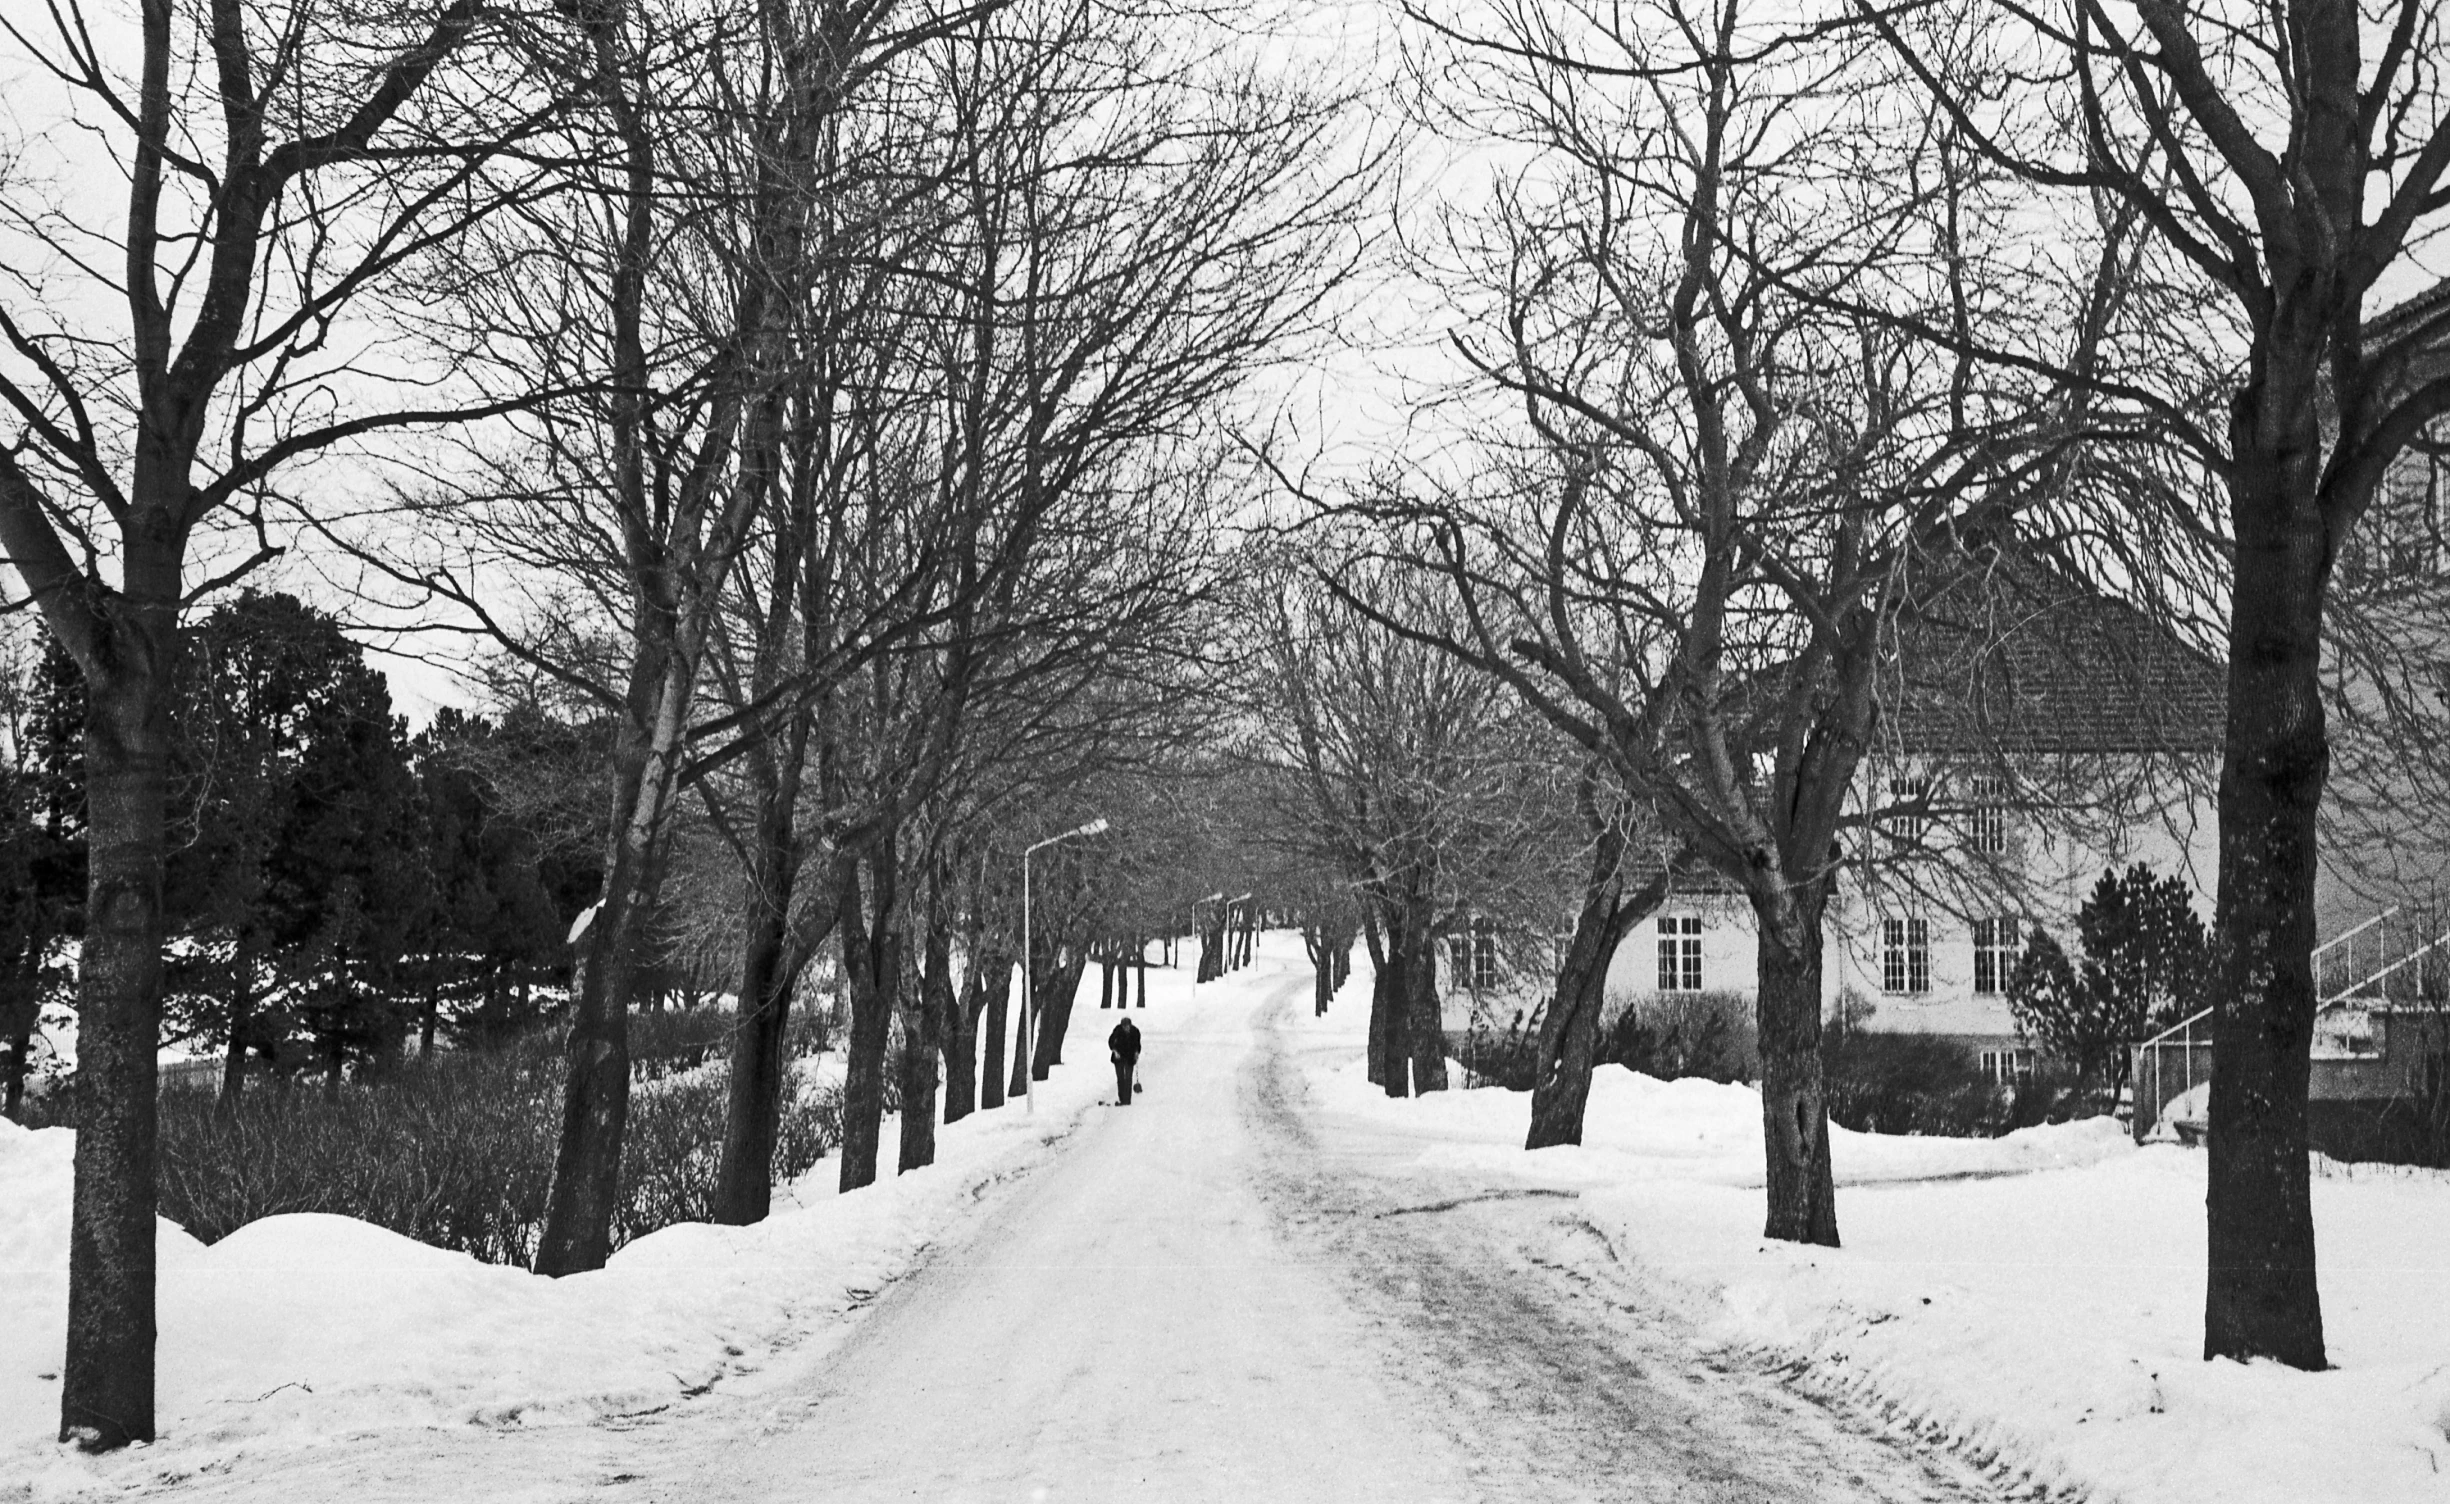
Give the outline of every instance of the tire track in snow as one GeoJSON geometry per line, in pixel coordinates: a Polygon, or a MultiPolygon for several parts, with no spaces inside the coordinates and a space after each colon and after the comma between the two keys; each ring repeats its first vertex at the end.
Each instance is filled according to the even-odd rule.
{"type": "Polygon", "coordinates": [[[1287,1052],[1290,995],[1262,1012],[1260,1048],[1247,1061],[1241,1099],[1256,1141],[1266,1147],[1263,1193],[1291,1237],[1318,1245],[1324,1262],[1345,1272],[1358,1304],[1377,1315],[1388,1344],[1415,1355],[1402,1369],[1415,1391],[1418,1424],[1459,1444],[1472,1458],[1473,1483],[1491,1503],[1575,1500],[1846,1504],[1965,1504],[2007,1498],[1961,1459],[1931,1450],[1759,1372],[1715,1361],[1702,1342],[1615,1257],[1576,1214],[1505,1187],[1471,1192],[1409,1171],[1421,1143],[1351,1122],[1323,1132],[1310,1118],[1302,1074],[1287,1052]]]}

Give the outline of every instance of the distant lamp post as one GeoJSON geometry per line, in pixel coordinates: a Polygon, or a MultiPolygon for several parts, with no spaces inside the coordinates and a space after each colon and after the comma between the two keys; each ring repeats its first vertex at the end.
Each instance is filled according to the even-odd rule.
{"type": "Polygon", "coordinates": [[[1031,938],[1032,914],[1030,859],[1036,851],[1069,839],[1100,834],[1109,828],[1108,819],[1098,817],[1080,826],[1028,846],[1024,852],[1024,1004],[1021,1014],[1019,1053],[1023,1066],[1023,1091],[1027,1112],[1034,1114],[1034,1065],[1031,1048],[1035,1019],[1034,958],[1031,938]]]}

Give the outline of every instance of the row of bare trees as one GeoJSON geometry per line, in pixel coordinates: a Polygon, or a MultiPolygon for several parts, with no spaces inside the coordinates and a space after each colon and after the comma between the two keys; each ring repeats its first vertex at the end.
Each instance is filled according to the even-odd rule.
{"type": "MultiPolygon", "coordinates": [[[[183,608],[278,555],[297,528],[354,561],[390,619],[478,634],[610,720],[614,787],[603,891],[578,935],[564,1118],[538,1269],[566,1274],[607,1258],[630,1082],[626,1018],[651,992],[677,827],[701,816],[736,864],[738,1029],[717,1206],[726,1221],[765,1215],[788,1008],[821,945],[839,947],[852,1013],[842,1184],[875,1177],[888,1033],[905,1035],[903,1168],[931,1158],[933,1122],[1000,1096],[1005,977],[1019,949],[1012,862],[1053,812],[1088,798],[1165,803],[1150,775],[1189,730],[1225,522],[1242,494],[1224,439],[1238,393],[1313,330],[1358,251],[1354,208],[1374,169],[1339,97],[1150,13],[1082,0],[764,0],[745,8],[665,0],[551,6],[145,0],[134,36],[93,25],[74,2],[10,30],[133,186],[115,219],[72,201],[69,171],[8,184],[9,262],[22,269],[1,298],[0,545],[91,685],[92,899],[80,981],[83,1071],[62,1437],[105,1448],[152,1435],[154,1062],[161,991],[164,717],[183,608]]],[[[1051,998],[1150,873],[1067,854],[1034,971],[1051,998]]],[[[1037,1042],[1040,1071],[1061,1053],[1060,1027],[1037,1042]]]]}
{"type": "MultiPolygon", "coordinates": [[[[1576,1048],[1578,978],[1679,871],[1742,894],[1756,923],[1769,1237],[1838,1241],[1819,1057],[1824,919],[1841,868],[1932,813],[1928,786],[1894,809],[1858,790],[1913,687],[1895,679],[1899,640],[1933,630],[1986,574],[2093,579],[2122,594],[2222,620],[2229,689],[2219,768],[2218,1026],[2205,1354],[2323,1367],[2305,1136],[2317,828],[2329,756],[2320,674],[2331,564],[2395,458],[2450,408],[2450,302],[2421,284],[2422,253],[2450,223],[2450,127],[2441,8],[2424,0],[2272,6],[1836,6],[1823,15],[1726,0],[1543,1],[1494,9],[1408,6],[1423,124],[1496,160],[1495,186],[1414,239],[1415,269],[1453,311],[1452,445],[1318,503],[1366,562],[1319,572],[1339,604],[1459,678],[1409,696],[1431,726],[1450,733],[1493,693],[1576,750],[1596,860],[1558,976],[1541,1082],[1588,1080],[1576,1048]]],[[[1306,717],[1298,765],[1329,765],[1343,704],[1306,717]]],[[[1578,1134],[1580,1098],[1535,1103],[1534,1145],[1578,1134]]]]}

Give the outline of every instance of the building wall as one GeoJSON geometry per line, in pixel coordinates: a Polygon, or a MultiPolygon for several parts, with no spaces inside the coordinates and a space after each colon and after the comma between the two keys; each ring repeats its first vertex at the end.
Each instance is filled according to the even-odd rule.
{"type": "MultiPolygon", "coordinates": [[[[1824,1007],[1834,1016],[1847,996],[1872,1007],[1863,1028],[1953,1036],[1975,1047],[2012,1046],[2016,1031],[2003,994],[1977,994],[1973,919],[1964,911],[1986,901],[1980,888],[1930,881],[1866,880],[1864,866],[1849,866],[1825,922],[1824,1007]],[[1892,993],[1883,988],[1882,919],[1921,917],[1928,936],[1929,986],[1920,992],[1892,993]]],[[[2218,837],[2206,785],[2131,763],[2114,771],[2135,788],[2136,807],[2105,836],[2073,830],[2037,814],[2010,813],[2007,860],[2020,892],[1988,899],[2019,919],[2019,948],[2027,925],[2041,923],[2073,953],[2077,947],[2073,918],[2102,872],[2142,862],[2188,883],[2200,915],[2210,921],[2218,837]]],[[[1754,992],[1758,981],[1756,942],[1749,905],[1733,895],[1699,894],[1676,898],[1629,936],[1610,967],[1610,993],[1639,998],[1658,992],[1660,918],[1702,919],[1703,991],[1754,992]]],[[[1895,770],[1884,766],[1867,771],[1858,806],[1895,770]]],[[[1948,834],[1932,831],[1933,864],[1947,862],[1948,834]]]]}

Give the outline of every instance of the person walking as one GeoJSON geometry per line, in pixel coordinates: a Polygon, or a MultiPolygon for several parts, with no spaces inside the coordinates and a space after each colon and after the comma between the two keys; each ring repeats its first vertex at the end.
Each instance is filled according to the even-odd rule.
{"type": "Polygon", "coordinates": [[[1141,1049],[1141,1033],[1128,1017],[1119,1021],[1109,1036],[1110,1059],[1114,1062],[1116,1074],[1117,1106],[1131,1105],[1134,1088],[1134,1072],[1141,1049]]]}

